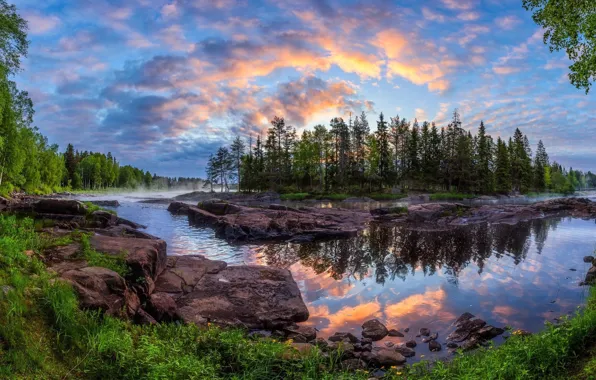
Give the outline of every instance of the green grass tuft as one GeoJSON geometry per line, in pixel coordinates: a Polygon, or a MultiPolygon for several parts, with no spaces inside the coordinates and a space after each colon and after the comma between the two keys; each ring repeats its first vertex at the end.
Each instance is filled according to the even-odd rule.
{"type": "Polygon", "coordinates": [[[89,235],[81,235],[81,242],[82,256],[87,262],[89,266],[94,266],[107,268],[112,270],[124,277],[128,272],[128,267],[126,263],[126,258],[127,254],[124,252],[118,255],[111,255],[98,252],[90,247],[89,235]]]}
{"type": "Polygon", "coordinates": [[[366,196],[374,200],[380,201],[389,200],[397,200],[402,199],[407,197],[409,195],[402,193],[395,194],[385,193],[372,193],[368,195],[366,195],[366,196]]]}

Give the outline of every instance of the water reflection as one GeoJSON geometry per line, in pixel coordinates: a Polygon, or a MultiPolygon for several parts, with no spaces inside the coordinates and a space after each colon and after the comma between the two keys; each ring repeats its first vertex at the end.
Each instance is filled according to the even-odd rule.
{"type": "Polygon", "coordinates": [[[281,267],[288,267],[298,261],[304,266],[311,268],[318,274],[326,272],[334,279],[339,280],[345,277],[351,277],[358,281],[370,276],[369,271],[373,269],[373,276],[376,282],[382,284],[386,281],[398,278],[405,281],[406,277],[420,271],[425,275],[433,275],[438,270],[443,269],[450,282],[456,284],[459,273],[472,262],[478,267],[478,273],[482,273],[486,260],[493,255],[498,259],[503,256],[511,257],[514,264],[518,264],[526,258],[532,236],[536,243],[538,255],[542,253],[549,230],[555,230],[561,219],[557,218],[520,223],[516,225],[491,225],[485,224],[459,227],[442,231],[413,230],[403,226],[392,226],[372,225],[369,229],[358,236],[350,239],[299,244],[278,244],[265,246],[260,252],[265,256],[265,264],[281,267]]]}
{"type": "MultiPolygon", "coordinates": [[[[308,324],[318,327],[321,336],[329,336],[338,331],[360,332],[360,325],[367,319],[378,318],[391,327],[412,329],[405,338],[386,338],[397,343],[410,339],[420,327],[429,327],[444,339],[452,323],[461,313],[468,311],[497,326],[509,325],[534,331],[542,330],[544,322],[574,311],[585,299],[585,290],[577,285],[587,269],[581,258],[594,249],[594,222],[567,218],[556,218],[520,223],[516,225],[477,225],[460,227],[443,231],[427,231],[411,230],[401,226],[390,227],[374,226],[353,239],[302,244],[276,244],[259,247],[259,263],[289,268],[300,287],[311,314],[308,324]]],[[[425,345],[419,346],[416,352],[435,357],[446,353],[430,353],[425,345]]]]}

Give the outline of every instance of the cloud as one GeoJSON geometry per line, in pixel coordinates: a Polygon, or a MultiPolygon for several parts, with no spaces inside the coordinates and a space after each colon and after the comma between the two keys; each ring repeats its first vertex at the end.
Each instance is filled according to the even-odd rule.
{"type": "Polygon", "coordinates": [[[445,91],[449,86],[448,80],[444,78],[445,74],[453,69],[458,63],[452,60],[445,60],[439,61],[426,53],[425,49],[434,50],[434,46],[429,45],[422,49],[418,46],[411,46],[412,39],[405,35],[394,29],[390,29],[378,33],[375,37],[372,43],[384,52],[387,59],[386,65],[388,78],[395,76],[399,76],[404,78],[417,85],[428,85],[429,90],[434,91],[445,91]]]}
{"type": "Polygon", "coordinates": [[[495,74],[502,75],[508,75],[520,72],[522,69],[521,67],[511,66],[495,66],[494,68],[493,66],[493,71],[495,74]]]}
{"type": "Polygon", "coordinates": [[[521,23],[521,21],[518,17],[510,15],[511,16],[505,16],[496,18],[495,20],[495,24],[500,28],[504,30],[510,30],[514,28],[517,25],[521,23]]]}
{"type": "Polygon", "coordinates": [[[24,15],[24,18],[28,21],[29,32],[34,35],[38,35],[45,34],[53,30],[58,27],[61,23],[60,19],[54,15],[43,15],[36,13],[29,13],[24,15]]]}
{"type": "Polygon", "coordinates": [[[428,120],[428,118],[425,110],[420,108],[416,108],[415,111],[415,118],[419,121],[424,121],[428,120]]]}
{"type": "Polygon", "coordinates": [[[441,0],[444,6],[450,9],[459,10],[468,10],[473,8],[474,6],[474,1],[470,0],[441,0]]]}
{"type": "Polygon", "coordinates": [[[472,11],[468,11],[470,12],[463,12],[459,14],[458,14],[457,18],[461,20],[468,21],[474,21],[480,18],[480,14],[478,12],[472,11]]]}
{"type": "Polygon", "coordinates": [[[445,16],[439,13],[437,13],[430,9],[426,7],[422,7],[422,14],[425,19],[429,21],[436,21],[441,23],[445,22],[446,18],[445,16]]]}

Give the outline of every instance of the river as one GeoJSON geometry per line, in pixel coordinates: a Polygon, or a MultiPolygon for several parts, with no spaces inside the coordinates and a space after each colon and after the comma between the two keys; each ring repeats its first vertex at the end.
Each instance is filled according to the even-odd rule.
{"type": "MultiPolygon", "coordinates": [[[[166,209],[167,205],[137,203],[143,196],[106,196],[102,199],[118,199],[122,205],[116,209],[120,216],[147,225],[147,232],[167,241],[169,255],[200,254],[212,259],[223,260],[231,264],[260,264],[288,268],[297,282],[310,312],[309,324],[317,328],[320,336],[327,337],[338,331],[349,331],[359,334],[361,324],[368,319],[377,318],[389,328],[410,329],[404,338],[386,338],[377,345],[390,340],[398,344],[413,338],[419,328],[426,327],[439,334],[439,342],[444,343],[446,335],[455,319],[464,312],[469,312],[497,327],[509,326],[536,332],[544,328],[544,322],[556,322],[556,318],[574,313],[586,300],[588,289],[578,285],[591,265],[583,262],[583,257],[594,252],[596,241],[596,226],[594,221],[569,218],[553,218],[520,223],[516,225],[483,225],[466,226],[446,231],[415,231],[400,227],[372,227],[350,239],[300,244],[230,244],[216,237],[211,229],[190,226],[186,216],[171,215],[166,209]]],[[[425,345],[419,345],[409,362],[446,356],[447,350],[432,354],[425,345]]],[[[502,342],[504,337],[496,337],[495,344],[502,342]]]]}

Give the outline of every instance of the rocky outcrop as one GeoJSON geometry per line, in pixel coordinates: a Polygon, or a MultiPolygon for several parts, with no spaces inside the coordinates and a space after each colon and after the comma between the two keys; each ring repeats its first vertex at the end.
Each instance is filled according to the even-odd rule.
{"type": "Polygon", "coordinates": [[[157,276],[161,274],[166,267],[167,261],[166,243],[162,240],[142,239],[136,239],[95,235],[90,240],[91,247],[99,252],[114,255],[125,255],[126,259],[126,263],[129,269],[127,276],[140,298],[144,300],[153,292],[157,276]]]}
{"type": "Polygon", "coordinates": [[[194,202],[199,202],[217,199],[226,201],[231,203],[254,204],[280,203],[280,194],[273,192],[265,192],[254,194],[247,194],[235,192],[219,192],[217,193],[213,192],[198,191],[180,195],[173,198],[177,201],[194,202]]]}
{"type": "Polygon", "coordinates": [[[107,207],[119,207],[120,205],[121,204],[117,201],[119,200],[94,200],[90,202],[98,206],[107,207]]]}
{"type": "Polygon", "coordinates": [[[58,199],[41,199],[33,204],[33,212],[40,214],[47,214],[70,215],[86,215],[87,211],[87,207],[82,203],[78,201],[74,200],[58,199]]]}
{"type": "Polygon", "coordinates": [[[356,210],[334,209],[322,209],[302,207],[297,209],[285,206],[273,205],[266,207],[255,208],[247,207],[216,200],[201,203],[196,207],[188,207],[188,213],[189,221],[195,225],[211,227],[215,229],[217,236],[233,241],[250,241],[285,240],[295,237],[308,237],[308,242],[315,239],[336,238],[342,238],[355,235],[357,231],[366,227],[368,221],[372,219],[369,213],[356,210]]]}
{"type": "Polygon", "coordinates": [[[177,299],[178,312],[183,321],[201,324],[207,322],[258,329],[262,328],[267,329],[282,328],[297,322],[307,321],[309,314],[298,288],[289,270],[259,266],[236,266],[224,268],[216,273],[206,273],[198,282],[192,291],[177,299]]]}
{"type": "Polygon", "coordinates": [[[100,310],[110,315],[121,315],[122,310],[125,310],[127,315],[131,316],[135,315],[140,306],[140,302],[136,294],[129,289],[124,279],[117,273],[111,270],[100,267],[84,267],[79,269],[71,269],[61,273],[61,277],[72,284],[79,298],[80,306],[86,309],[96,310],[100,310]]]}
{"type": "Polygon", "coordinates": [[[172,213],[175,214],[184,215],[188,215],[188,210],[190,206],[189,204],[183,202],[175,201],[171,203],[170,203],[167,210],[172,213]]]}
{"type": "Polygon", "coordinates": [[[371,211],[376,221],[391,221],[410,224],[414,227],[420,226],[444,228],[450,226],[455,226],[479,223],[508,224],[513,224],[534,219],[557,216],[569,216],[581,218],[596,218],[596,203],[584,198],[560,198],[527,205],[492,205],[470,206],[459,203],[429,203],[410,205],[406,214],[392,213],[386,208],[377,209],[371,211]]]}

